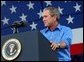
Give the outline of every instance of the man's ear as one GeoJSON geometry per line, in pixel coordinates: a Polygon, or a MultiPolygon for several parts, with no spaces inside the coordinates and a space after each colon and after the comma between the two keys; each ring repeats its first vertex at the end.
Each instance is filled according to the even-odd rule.
{"type": "Polygon", "coordinates": [[[55,14],[53,17],[56,21],[58,18],[55,14]]]}

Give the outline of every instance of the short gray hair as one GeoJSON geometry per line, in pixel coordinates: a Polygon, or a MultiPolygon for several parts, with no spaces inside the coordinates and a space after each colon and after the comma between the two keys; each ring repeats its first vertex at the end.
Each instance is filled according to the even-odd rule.
{"type": "Polygon", "coordinates": [[[51,16],[54,15],[55,15],[59,18],[57,19],[60,19],[60,14],[58,8],[54,7],[47,7],[43,9],[45,10],[49,10],[51,16]]]}

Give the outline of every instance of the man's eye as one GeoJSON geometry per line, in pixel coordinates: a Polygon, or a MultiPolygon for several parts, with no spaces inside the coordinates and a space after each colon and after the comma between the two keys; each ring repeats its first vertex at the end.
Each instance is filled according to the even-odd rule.
{"type": "Polygon", "coordinates": [[[48,17],[46,16],[45,16],[43,17],[48,17]]]}

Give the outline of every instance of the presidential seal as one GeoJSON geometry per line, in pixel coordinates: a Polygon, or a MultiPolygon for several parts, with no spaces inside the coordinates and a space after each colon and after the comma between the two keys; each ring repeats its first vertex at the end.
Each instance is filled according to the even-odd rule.
{"type": "Polygon", "coordinates": [[[21,44],[18,39],[13,38],[8,40],[7,40],[2,47],[2,57],[6,60],[10,60],[8,61],[13,60],[17,57],[18,57],[19,53],[20,55],[21,49],[21,44]]]}

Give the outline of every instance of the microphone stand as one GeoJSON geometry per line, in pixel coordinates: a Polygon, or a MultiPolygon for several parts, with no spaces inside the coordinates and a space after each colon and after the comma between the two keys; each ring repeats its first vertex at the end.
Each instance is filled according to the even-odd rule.
{"type": "Polygon", "coordinates": [[[18,33],[18,28],[16,27],[14,27],[14,34],[18,33]]]}

